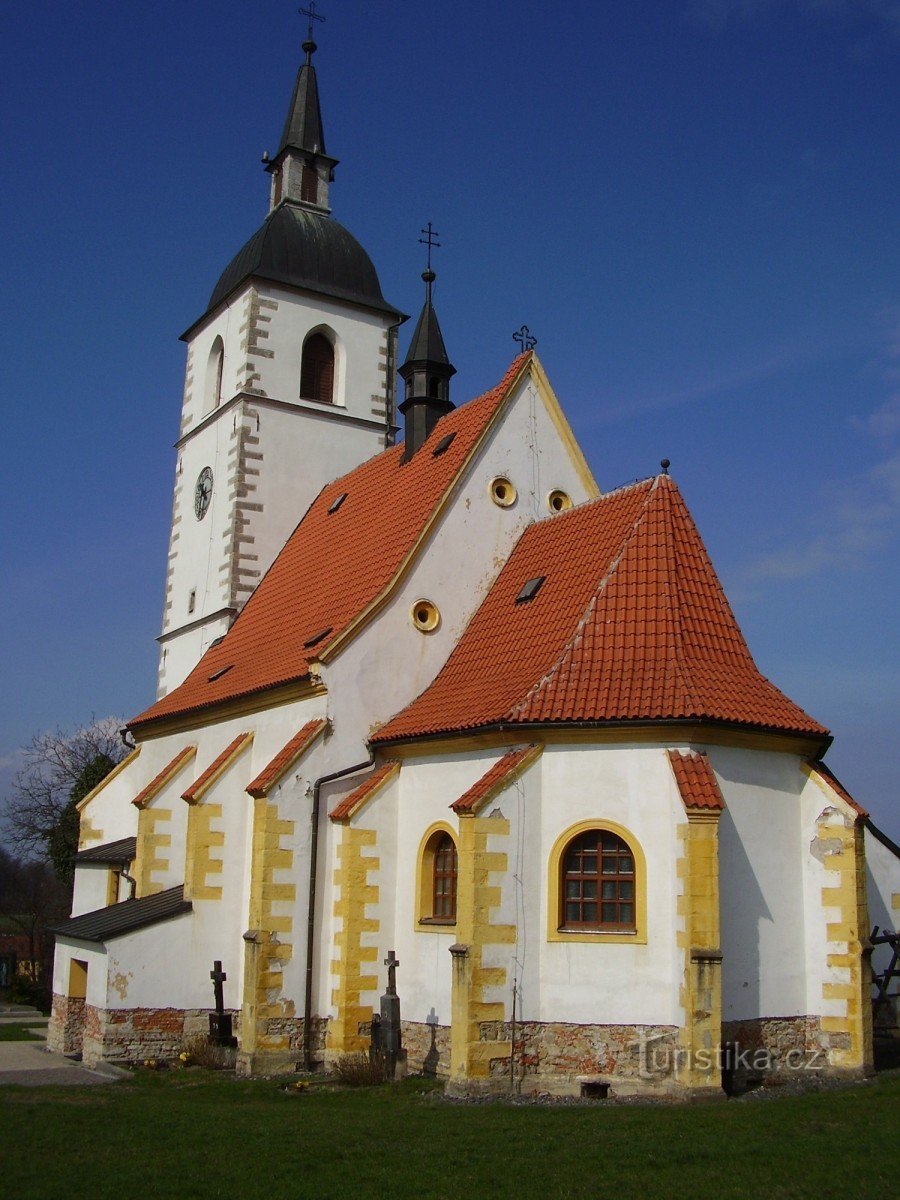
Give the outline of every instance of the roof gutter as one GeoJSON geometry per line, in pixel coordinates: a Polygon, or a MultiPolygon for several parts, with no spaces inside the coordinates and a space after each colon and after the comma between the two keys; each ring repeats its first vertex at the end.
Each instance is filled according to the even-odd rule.
{"type": "Polygon", "coordinates": [[[311,817],[311,829],[307,933],[303,1037],[303,1055],[305,1070],[312,1071],[312,1055],[311,1050],[312,1032],[311,1028],[314,958],[314,943],[316,923],[316,900],[321,789],[323,785],[353,774],[371,766],[375,760],[375,750],[371,748],[367,760],[319,777],[314,783],[311,817]]]}

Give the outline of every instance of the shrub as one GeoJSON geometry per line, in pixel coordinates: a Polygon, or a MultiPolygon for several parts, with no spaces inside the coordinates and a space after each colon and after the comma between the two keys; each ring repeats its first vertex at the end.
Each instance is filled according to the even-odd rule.
{"type": "Polygon", "coordinates": [[[390,1063],[388,1057],[380,1052],[375,1052],[371,1055],[361,1052],[343,1054],[335,1063],[334,1070],[339,1081],[350,1087],[371,1086],[383,1083],[388,1077],[390,1063]]]}
{"type": "Polygon", "coordinates": [[[212,1070],[234,1070],[236,1057],[236,1050],[232,1047],[222,1046],[212,1043],[206,1035],[198,1034],[188,1038],[183,1042],[179,1060],[189,1066],[197,1066],[212,1070]]]}

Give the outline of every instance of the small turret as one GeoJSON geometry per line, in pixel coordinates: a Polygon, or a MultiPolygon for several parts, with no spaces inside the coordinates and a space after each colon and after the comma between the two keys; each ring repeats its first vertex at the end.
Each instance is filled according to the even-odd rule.
{"type": "Polygon", "coordinates": [[[428,247],[428,266],[421,276],[426,286],[426,299],[413,334],[407,356],[399,371],[405,385],[405,396],[399,407],[405,421],[405,437],[403,461],[408,461],[425,442],[439,419],[454,408],[449,396],[450,380],[456,372],[448,357],[437,316],[432,301],[432,287],[436,277],[430,262],[431,248],[439,244],[433,239],[436,235],[430,222],[424,231],[428,239],[421,239],[428,247]]]}

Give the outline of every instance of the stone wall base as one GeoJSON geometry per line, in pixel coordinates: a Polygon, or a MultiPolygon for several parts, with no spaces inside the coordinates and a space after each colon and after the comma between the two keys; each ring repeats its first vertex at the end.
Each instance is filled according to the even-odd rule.
{"type": "Polygon", "coordinates": [[[85,1021],[85,1000],[81,998],[74,998],[54,993],[52,997],[51,1012],[47,1034],[47,1048],[51,1051],[68,1055],[76,1055],[82,1052],[85,1021]]]}
{"type": "Polygon", "coordinates": [[[749,1086],[781,1084],[789,1080],[800,1080],[814,1085],[816,1076],[836,1077],[848,1075],[846,1071],[838,1070],[829,1064],[829,1052],[837,1035],[822,1031],[819,1016],[802,1015],[789,1017],[769,1017],[723,1022],[721,1042],[723,1071],[728,1089],[740,1091],[749,1086]]]}
{"type": "MultiPolygon", "coordinates": [[[[304,1020],[300,1017],[280,1017],[264,1019],[257,1034],[256,1046],[251,1050],[240,1048],[236,1066],[237,1073],[244,1076],[289,1074],[305,1068],[304,1057],[304,1020]]],[[[325,1043],[329,1018],[313,1017],[310,1048],[313,1069],[318,1069],[325,1061],[325,1043]]]]}
{"type": "Polygon", "coordinates": [[[407,1056],[408,1072],[439,1078],[448,1078],[450,1068],[450,1027],[402,1020],[401,1025],[401,1036],[402,1044],[407,1056]]]}
{"type": "MultiPolygon", "coordinates": [[[[102,1009],[86,1004],[84,1011],[82,1058],[88,1066],[103,1061],[118,1063],[132,1063],[151,1058],[174,1059],[184,1048],[185,1042],[194,1037],[208,1035],[210,1009],[102,1009]]],[[[235,1034],[240,1033],[240,1011],[232,1012],[235,1034]]]]}

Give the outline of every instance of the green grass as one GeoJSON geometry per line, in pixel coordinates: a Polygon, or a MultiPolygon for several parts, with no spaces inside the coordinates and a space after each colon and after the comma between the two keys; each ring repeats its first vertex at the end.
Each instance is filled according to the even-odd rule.
{"type": "Polygon", "coordinates": [[[705,1197],[823,1198],[863,1200],[895,1194],[893,1160],[900,1113],[900,1079],[801,1096],[672,1107],[452,1105],[437,1100],[422,1081],[409,1080],[399,1087],[334,1091],[316,1087],[300,1096],[287,1096],[276,1082],[240,1080],[193,1071],[142,1073],[117,1085],[79,1088],[0,1088],[3,1193],[18,1200],[67,1197],[120,1200],[123,1194],[142,1198],[274,1200],[465,1197],[469,1200],[589,1198],[700,1200],[705,1197]]]}
{"type": "Polygon", "coordinates": [[[45,1028],[46,1022],[28,1024],[10,1023],[0,1024],[0,1042],[9,1041],[33,1041],[36,1035],[30,1030],[45,1028]]]}

